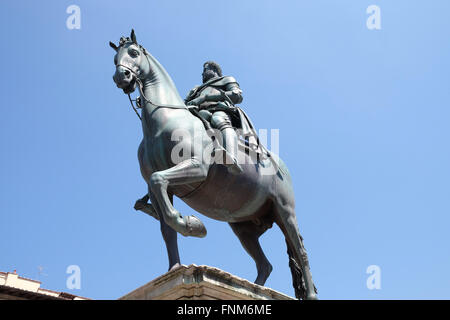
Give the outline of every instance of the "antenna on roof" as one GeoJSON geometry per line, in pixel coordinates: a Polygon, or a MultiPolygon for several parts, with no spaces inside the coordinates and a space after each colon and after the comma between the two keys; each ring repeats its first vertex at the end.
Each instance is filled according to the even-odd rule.
{"type": "Polygon", "coordinates": [[[38,278],[40,281],[40,277],[43,276],[47,276],[47,274],[43,272],[44,268],[45,267],[39,266],[37,267],[39,271],[38,272],[38,278]]]}

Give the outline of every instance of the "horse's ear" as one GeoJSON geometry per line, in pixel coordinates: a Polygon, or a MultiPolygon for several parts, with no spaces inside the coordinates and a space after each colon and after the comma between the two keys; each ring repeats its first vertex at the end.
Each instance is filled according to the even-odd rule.
{"type": "Polygon", "coordinates": [[[109,44],[117,53],[118,49],[118,48],[115,44],[110,41],[109,44]]]}
{"type": "Polygon", "coordinates": [[[137,44],[136,36],[133,28],[131,31],[131,33],[130,37],[133,43],[137,44]]]}

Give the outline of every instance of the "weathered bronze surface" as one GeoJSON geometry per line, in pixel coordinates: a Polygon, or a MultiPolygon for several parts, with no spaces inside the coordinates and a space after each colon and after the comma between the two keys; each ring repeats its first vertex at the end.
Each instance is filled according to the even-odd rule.
{"type": "Polygon", "coordinates": [[[213,219],[228,222],[246,250],[256,263],[258,273],[255,284],[264,285],[272,269],[259,243],[259,237],[276,222],[285,236],[296,297],[300,299],[317,299],[306,252],[297,224],[294,195],[290,174],[283,161],[263,147],[255,153],[249,152],[250,139],[244,142],[244,147],[236,147],[239,143],[235,129],[238,123],[248,129],[254,128],[243,112],[235,104],[242,102],[242,91],[234,78],[222,76],[220,68],[216,63],[205,62],[203,74],[204,83],[191,91],[185,101],[180,96],[172,80],[160,63],[137,42],[134,30],[129,37],[122,37],[119,46],[109,43],[116,52],[114,59],[116,69],[113,77],[115,84],[127,94],[138,88],[140,92],[141,117],[143,138],[138,150],[138,158],[142,175],[148,186],[148,193],[136,202],[135,209],[147,213],[160,221],[162,234],[166,244],[169,258],[169,270],[180,264],[177,242],[177,232],[185,236],[205,237],[206,230],[202,222],[195,216],[182,216],[173,206],[173,195],[177,196],[195,210],[213,219]],[[208,161],[203,156],[213,143],[208,125],[220,131],[223,142],[214,144],[213,154],[224,148],[225,165],[208,161]],[[188,150],[181,161],[174,161],[173,148],[188,150]],[[187,133],[182,140],[173,140],[176,130],[187,133]],[[274,174],[266,174],[268,167],[275,167],[274,174]]]}

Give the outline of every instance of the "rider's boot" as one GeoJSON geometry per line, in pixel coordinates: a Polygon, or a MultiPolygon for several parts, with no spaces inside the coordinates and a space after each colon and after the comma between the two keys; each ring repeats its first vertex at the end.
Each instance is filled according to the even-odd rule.
{"type": "Polygon", "coordinates": [[[237,160],[237,144],[238,142],[236,133],[233,127],[227,127],[221,130],[223,138],[223,142],[225,150],[224,163],[230,173],[237,174],[241,173],[243,170],[239,164],[237,160]]]}

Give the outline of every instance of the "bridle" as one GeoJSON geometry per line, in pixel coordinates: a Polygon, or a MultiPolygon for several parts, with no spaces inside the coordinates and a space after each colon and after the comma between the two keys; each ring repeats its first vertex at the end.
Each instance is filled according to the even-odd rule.
{"type": "MultiPolygon", "coordinates": [[[[158,108],[182,109],[190,110],[187,106],[183,105],[173,105],[157,104],[153,102],[145,96],[144,91],[144,87],[142,81],[139,76],[138,73],[133,70],[127,66],[120,64],[116,64],[116,67],[120,66],[126,69],[134,75],[134,80],[139,87],[141,93],[141,97],[148,103],[158,108]]],[[[141,116],[137,110],[143,108],[137,100],[139,99],[132,99],[130,93],[127,93],[132,108],[140,120],[142,120],[141,116]],[[133,100],[136,104],[136,108],[133,102],[133,100]]],[[[141,54],[145,56],[149,65],[151,65],[150,60],[147,54],[145,50],[141,50],[141,54]]]]}

